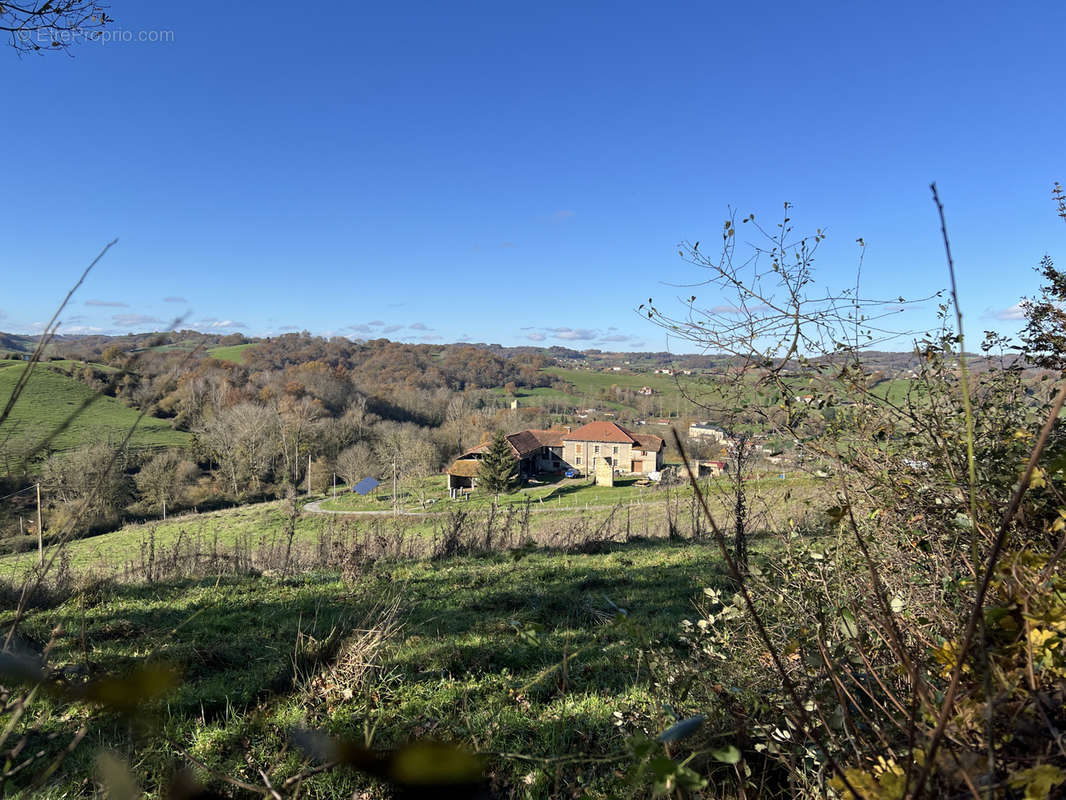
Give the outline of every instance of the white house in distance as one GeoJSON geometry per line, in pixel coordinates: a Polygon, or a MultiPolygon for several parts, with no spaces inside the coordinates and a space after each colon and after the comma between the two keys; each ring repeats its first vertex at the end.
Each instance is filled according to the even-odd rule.
{"type": "Polygon", "coordinates": [[[697,440],[708,439],[721,444],[727,436],[727,432],[722,428],[706,423],[695,423],[689,426],[688,433],[689,439],[697,440]]]}

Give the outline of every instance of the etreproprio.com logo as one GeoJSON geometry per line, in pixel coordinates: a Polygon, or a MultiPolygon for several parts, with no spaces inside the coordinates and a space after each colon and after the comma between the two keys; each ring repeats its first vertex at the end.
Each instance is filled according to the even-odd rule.
{"type": "Polygon", "coordinates": [[[17,34],[22,41],[43,46],[63,46],[90,42],[103,44],[122,43],[169,43],[175,40],[174,30],[128,30],[107,28],[107,29],[85,31],[73,30],[52,30],[22,31],[17,34]]]}

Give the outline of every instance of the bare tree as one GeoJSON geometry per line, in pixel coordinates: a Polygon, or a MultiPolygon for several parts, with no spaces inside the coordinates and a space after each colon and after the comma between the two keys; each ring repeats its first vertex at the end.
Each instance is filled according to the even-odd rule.
{"type": "Polygon", "coordinates": [[[185,487],[197,479],[198,469],[194,463],[186,459],[180,450],[169,449],[155,455],[143,465],[135,477],[135,481],[142,498],[149,506],[157,508],[164,512],[168,504],[173,507],[175,500],[179,500],[185,487]]]}
{"type": "Polygon", "coordinates": [[[678,255],[705,274],[702,278],[681,288],[707,290],[711,296],[700,299],[694,294],[678,298],[683,310],[679,315],[662,311],[651,298],[637,310],[675,336],[698,345],[703,352],[723,356],[724,370],[712,381],[700,383],[677,378],[680,394],[726,430],[725,446],[730,464],[729,501],[724,504],[733,518],[735,556],[741,568],[745,567],[751,510],[746,484],[757,449],[755,437],[768,433],[783,434],[802,442],[824,432],[825,422],[816,405],[803,395],[810,384],[800,380],[824,377],[825,386],[839,380],[865,393],[870,384],[859,359],[860,351],[903,335],[887,326],[886,320],[901,313],[909,303],[903,298],[866,299],[859,292],[865,242],[858,238],[859,254],[855,285],[838,291],[817,288],[812,271],[816,252],[826,233],[820,228],[812,236],[794,237],[791,222],[791,204],[785,203],[781,222],[769,230],[756,223],[753,213],[741,221],[756,237],[743,254],[738,254],[736,214],[724,221],[718,256],[707,256],[697,243],[682,242],[678,255]]]}
{"type": "Polygon", "coordinates": [[[336,473],[341,476],[350,487],[363,478],[380,475],[380,467],[377,462],[374,450],[367,442],[359,442],[345,449],[336,457],[336,473]]]}
{"type": "Polygon", "coordinates": [[[19,53],[42,52],[53,50],[67,50],[80,39],[89,40],[97,38],[105,27],[114,20],[106,13],[109,6],[91,0],[26,0],[20,3],[0,3],[0,30],[8,34],[10,46],[19,53]]]}
{"type": "Polygon", "coordinates": [[[262,482],[270,473],[278,447],[278,417],[274,411],[251,403],[242,403],[222,410],[206,421],[198,432],[205,446],[219,465],[231,486],[235,496],[239,495],[242,487],[252,486],[258,491],[262,482]]]}

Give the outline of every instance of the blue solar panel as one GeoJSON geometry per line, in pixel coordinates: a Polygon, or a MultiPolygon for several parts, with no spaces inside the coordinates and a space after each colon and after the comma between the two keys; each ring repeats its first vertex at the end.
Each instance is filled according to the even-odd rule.
{"type": "Polygon", "coordinates": [[[379,486],[379,481],[371,477],[366,477],[353,487],[353,491],[364,496],[379,486]]]}

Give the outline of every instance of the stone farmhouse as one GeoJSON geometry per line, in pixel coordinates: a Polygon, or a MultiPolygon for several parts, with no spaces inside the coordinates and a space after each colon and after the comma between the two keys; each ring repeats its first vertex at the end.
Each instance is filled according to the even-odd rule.
{"type": "MultiPolygon", "coordinates": [[[[543,430],[524,430],[505,437],[519,466],[519,475],[525,479],[542,473],[556,473],[572,468],[583,475],[594,474],[598,466],[609,464],[615,472],[645,474],[662,469],[665,442],[658,436],[635,433],[613,422],[599,421],[589,423],[574,430],[568,427],[543,430]]],[[[490,444],[482,444],[460,455],[448,469],[448,488],[451,495],[474,486],[481,459],[490,444]]]]}

